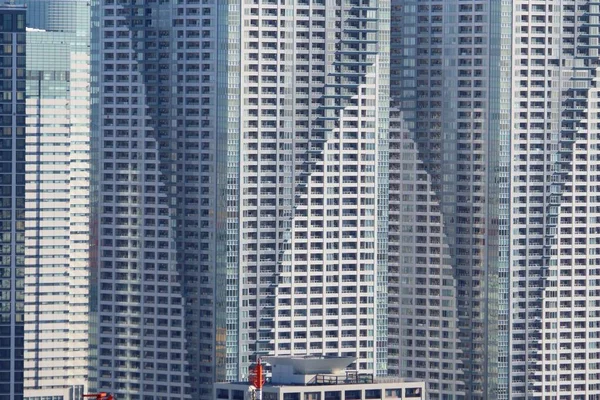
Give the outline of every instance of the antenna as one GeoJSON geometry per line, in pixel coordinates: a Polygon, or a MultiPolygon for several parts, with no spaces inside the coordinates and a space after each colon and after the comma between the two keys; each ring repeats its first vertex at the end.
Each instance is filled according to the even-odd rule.
{"type": "Polygon", "coordinates": [[[262,400],[262,388],[265,381],[264,376],[263,365],[259,356],[256,364],[250,367],[249,379],[249,383],[255,388],[253,392],[254,392],[254,400],[262,400]]]}

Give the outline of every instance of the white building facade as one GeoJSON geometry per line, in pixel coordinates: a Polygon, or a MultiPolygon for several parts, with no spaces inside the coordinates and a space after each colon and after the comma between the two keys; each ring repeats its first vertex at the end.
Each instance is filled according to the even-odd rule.
{"type": "Polygon", "coordinates": [[[426,399],[425,384],[421,381],[391,377],[377,378],[371,373],[359,373],[355,370],[345,370],[345,367],[354,361],[352,357],[331,357],[321,358],[305,357],[266,357],[271,373],[259,394],[258,389],[245,382],[235,382],[227,383],[219,382],[214,385],[214,391],[213,400],[253,400],[258,399],[271,400],[364,400],[405,399],[422,400],[426,399]]]}
{"type": "Polygon", "coordinates": [[[252,354],[296,355],[301,354],[324,354],[356,357],[358,370],[386,373],[386,300],[385,277],[387,273],[387,133],[389,1],[362,1],[348,0],[333,2],[313,0],[292,4],[270,1],[242,2],[242,39],[240,111],[239,273],[240,365],[243,374],[252,354]]]}
{"type": "Polygon", "coordinates": [[[598,150],[598,87],[600,3],[593,1],[514,1],[512,7],[512,94],[510,247],[510,309],[509,380],[508,399],[590,399],[600,395],[599,333],[600,322],[597,244],[600,239],[598,225],[599,200],[597,183],[600,178],[597,170],[598,150]]]}
{"type": "Polygon", "coordinates": [[[246,379],[248,366],[258,354],[285,355],[313,353],[356,357],[358,370],[380,374],[387,373],[387,168],[389,0],[302,0],[293,3],[273,0],[155,2],[150,4],[106,0],[93,3],[93,53],[98,80],[92,103],[96,118],[93,185],[98,188],[92,214],[94,288],[97,294],[98,373],[93,386],[99,389],[110,388],[122,399],[153,399],[210,398],[212,381],[246,379]]]}
{"type": "Polygon", "coordinates": [[[478,2],[393,1],[392,15],[399,28],[392,29],[392,97],[399,102],[400,122],[392,128],[391,140],[390,285],[390,358],[399,357],[397,366],[390,360],[390,370],[427,379],[429,396],[514,399],[586,399],[598,397],[598,352],[597,219],[598,100],[597,77],[600,3],[592,1],[539,1],[478,2]],[[460,353],[456,352],[465,392],[435,393],[438,376],[427,370],[419,354],[432,356],[430,338],[409,336],[416,320],[435,324],[435,317],[424,305],[439,299],[432,292],[435,281],[432,254],[449,255],[453,282],[448,294],[456,289],[460,353]],[[460,259],[477,253],[476,222],[487,218],[485,238],[489,269],[461,268],[460,259]],[[439,197],[443,236],[449,250],[436,246],[437,236],[423,231],[437,227],[436,214],[419,214],[433,204],[414,200],[414,196],[434,192],[439,197]],[[498,342],[498,386],[488,372],[487,391],[478,391],[478,377],[487,358],[488,370],[494,372],[492,341],[498,342]],[[487,285],[488,312],[476,308],[479,285],[487,285]],[[489,338],[480,348],[477,319],[487,314],[487,330],[480,331],[489,338]],[[412,238],[404,230],[420,218],[422,234],[412,238]],[[418,276],[417,256],[428,263],[428,277],[418,276]],[[498,335],[490,329],[494,314],[492,303],[498,304],[498,335]],[[496,210],[481,219],[475,209],[482,207],[496,210]],[[471,333],[462,323],[473,317],[471,333]],[[479,350],[488,347],[488,355],[481,358],[479,350]],[[496,241],[498,253],[495,262],[492,254],[496,241]],[[456,193],[457,204],[453,207],[451,191],[456,193]],[[430,259],[418,254],[419,246],[430,259]],[[470,308],[462,301],[470,296],[470,308]],[[463,235],[471,230],[471,240],[463,235]],[[416,169],[414,178],[407,172],[416,169]],[[500,280],[494,282],[494,270],[500,280]],[[414,260],[406,257],[416,252],[414,260]]]}
{"type": "Polygon", "coordinates": [[[89,43],[90,33],[90,8],[88,2],[72,0],[37,1],[27,1],[28,24],[27,45],[30,50],[27,55],[26,202],[25,249],[25,397],[29,399],[48,398],[65,400],[80,399],[87,386],[89,363],[89,343],[90,325],[89,310],[90,288],[89,284],[90,200],[90,61],[89,43]]]}

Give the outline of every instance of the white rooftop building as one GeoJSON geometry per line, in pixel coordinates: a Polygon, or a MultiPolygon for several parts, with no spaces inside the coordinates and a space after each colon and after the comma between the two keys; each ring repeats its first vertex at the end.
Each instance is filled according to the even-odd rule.
{"type": "MultiPolygon", "coordinates": [[[[266,357],[262,359],[270,366],[271,374],[262,388],[262,400],[355,400],[378,399],[425,399],[425,382],[390,377],[384,378],[375,377],[372,373],[359,373],[355,370],[346,369],[356,360],[351,357],[266,357]]],[[[246,382],[218,383],[214,385],[214,399],[225,400],[247,400],[258,399],[255,387],[246,382]]]]}

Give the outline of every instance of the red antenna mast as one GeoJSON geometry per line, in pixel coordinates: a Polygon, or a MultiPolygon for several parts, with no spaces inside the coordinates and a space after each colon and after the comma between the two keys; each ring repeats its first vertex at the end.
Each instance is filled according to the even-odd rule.
{"type": "Polygon", "coordinates": [[[262,400],[262,388],[265,382],[264,375],[263,366],[259,357],[256,364],[250,367],[249,383],[255,387],[255,400],[262,400]]]}

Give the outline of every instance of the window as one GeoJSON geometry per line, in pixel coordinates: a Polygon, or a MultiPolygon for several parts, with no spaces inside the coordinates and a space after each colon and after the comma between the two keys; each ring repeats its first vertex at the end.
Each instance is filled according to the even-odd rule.
{"type": "Polygon", "coordinates": [[[344,399],[347,400],[359,400],[362,398],[361,395],[361,390],[347,390],[346,392],[345,390],[345,395],[344,399]]]}
{"type": "Polygon", "coordinates": [[[366,390],[365,391],[365,399],[380,399],[381,397],[381,390],[377,389],[368,389],[366,390]]]}

